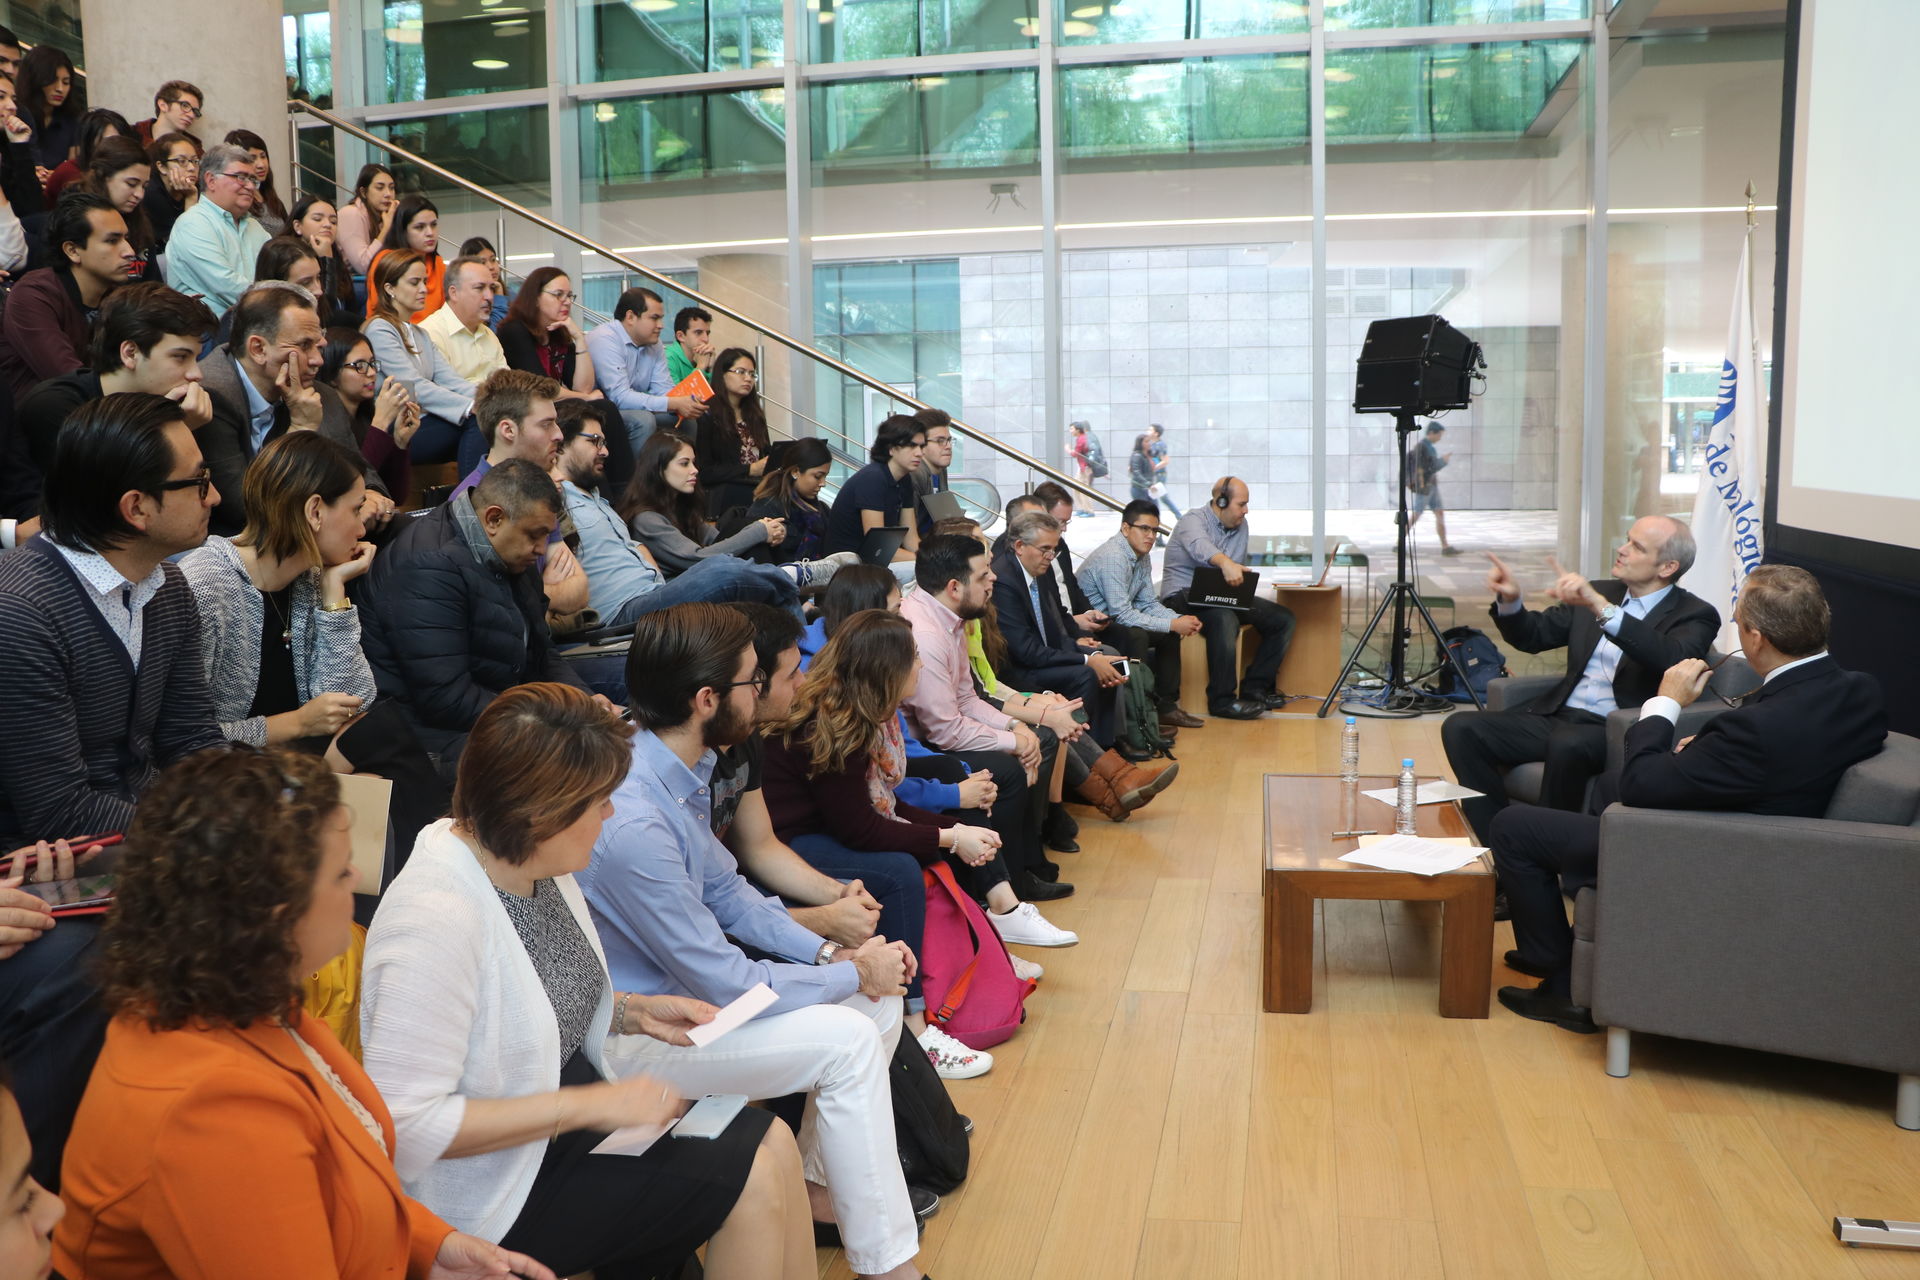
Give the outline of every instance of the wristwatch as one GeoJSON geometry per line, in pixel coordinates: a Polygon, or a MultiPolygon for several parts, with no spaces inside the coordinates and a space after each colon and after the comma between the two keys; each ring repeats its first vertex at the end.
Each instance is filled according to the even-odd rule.
{"type": "Polygon", "coordinates": [[[824,965],[830,963],[840,948],[840,944],[827,939],[827,941],[823,941],[814,958],[814,965],[824,965]]]}
{"type": "Polygon", "coordinates": [[[1620,605],[1609,602],[1605,605],[1598,615],[1599,621],[1603,627],[1613,623],[1623,613],[1620,605]]]}

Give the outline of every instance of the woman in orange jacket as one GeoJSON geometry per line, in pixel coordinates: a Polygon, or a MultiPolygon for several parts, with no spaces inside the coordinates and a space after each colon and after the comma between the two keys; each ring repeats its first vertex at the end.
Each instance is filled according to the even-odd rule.
{"type": "Polygon", "coordinates": [[[317,757],[242,748],[195,755],[162,775],[143,797],[118,866],[117,898],[105,931],[105,998],[115,1013],[66,1150],[62,1190],[69,1212],[54,1234],[55,1265],[67,1280],[143,1280],[272,1276],[279,1280],[444,1280],[521,1275],[553,1280],[553,1272],[533,1260],[457,1231],[403,1193],[391,1159],[395,1131],[371,1080],[324,1026],[298,1007],[301,980],[345,948],[350,934],[355,873],[350,861],[349,821],[332,774],[317,757]]]}

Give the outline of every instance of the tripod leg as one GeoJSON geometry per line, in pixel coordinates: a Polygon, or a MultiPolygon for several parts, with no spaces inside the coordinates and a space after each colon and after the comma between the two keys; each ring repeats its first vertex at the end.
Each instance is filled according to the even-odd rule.
{"type": "Polygon", "coordinates": [[[1467,679],[1467,674],[1457,655],[1445,642],[1435,620],[1417,593],[1410,593],[1412,599],[1439,649],[1445,656],[1462,686],[1467,689],[1476,709],[1485,710],[1484,705],[1480,696],[1467,679]]]}
{"type": "Polygon", "coordinates": [[[1317,718],[1325,718],[1341,694],[1382,620],[1392,606],[1395,598],[1395,592],[1402,584],[1396,584],[1385,593],[1356,646],[1339,674],[1317,713],[1317,718]]]}

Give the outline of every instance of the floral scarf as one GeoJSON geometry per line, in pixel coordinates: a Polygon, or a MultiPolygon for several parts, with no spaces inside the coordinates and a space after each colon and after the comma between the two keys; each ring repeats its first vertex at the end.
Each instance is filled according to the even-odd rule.
{"type": "Polygon", "coordinates": [[[868,791],[876,812],[887,818],[896,818],[896,802],[894,790],[906,777],[906,756],[904,738],[897,716],[888,719],[879,732],[877,740],[870,752],[867,774],[868,791]]]}

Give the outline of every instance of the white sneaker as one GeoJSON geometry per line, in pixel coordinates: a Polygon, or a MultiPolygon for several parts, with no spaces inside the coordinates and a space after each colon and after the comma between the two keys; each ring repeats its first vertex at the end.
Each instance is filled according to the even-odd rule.
{"type": "Polygon", "coordinates": [[[1013,971],[1018,979],[1025,981],[1037,981],[1044,975],[1044,969],[1040,964],[1026,960],[1020,956],[1009,953],[1013,971]]]}
{"type": "Polygon", "coordinates": [[[988,913],[988,917],[1004,942],[1011,945],[1024,945],[1044,947],[1062,947],[1076,945],[1079,940],[1077,934],[1059,928],[1044,918],[1032,903],[1022,902],[1018,907],[1004,914],[988,913]]]}
{"type": "Polygon", "coordinates": [[[992,1069],[993,1057],[986,1052],[972,1049],[952,1037],[937,1026],[930,1025],[916,1040],[926,1054],[939,1076],[944,1079],[966,1079],[983,1075],[992,1069]]]}

